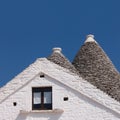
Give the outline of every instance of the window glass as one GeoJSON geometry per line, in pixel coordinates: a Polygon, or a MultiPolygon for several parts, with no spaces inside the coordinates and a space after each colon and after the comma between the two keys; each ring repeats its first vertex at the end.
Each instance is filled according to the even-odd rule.
{"type": "Polygon", "coordinates": [[[41,104],[41,92],[34,92],[33,95],[34,99],[33,97],[33,103],[36,104],[41,104]]]}
{"type": "Polygon", "coordinates": [[[47,102],[47,104],[52,103],[52,98],[51,100],[52,93],[50,92],[44,92],[44,101],[45,105],[47,102]]]}

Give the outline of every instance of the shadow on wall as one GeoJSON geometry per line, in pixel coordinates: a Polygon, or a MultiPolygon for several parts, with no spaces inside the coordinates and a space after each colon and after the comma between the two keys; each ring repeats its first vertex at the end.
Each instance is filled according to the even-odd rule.
{"type": "Polygon", "coordinates": [[[59,118],[60,118],[62,113],[41,113],[37,112],[39,113],[24,113],[23,115],[21,112],[15,120],[37,120],[41,118],[43,120],[59,120],[59,118]]]}

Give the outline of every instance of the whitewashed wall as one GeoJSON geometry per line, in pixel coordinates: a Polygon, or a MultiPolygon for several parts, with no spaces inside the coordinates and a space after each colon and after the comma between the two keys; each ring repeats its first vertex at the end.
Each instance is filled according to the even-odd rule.
{"type": "Polygon", "coordinates": [[[0,105],[0,120],[120,120],[119,115],[112,111],[93,101],[76,91],[75,91],[72,89],[47,76],[44,77],[46,78],[40,78],[38,74],[32,81],[24,86],[13,94],[12,94],[5,99],[0,105]],[[53,111],[48,111],[36,112],[32,111],[32,87],[39,87],[42,86],[52,86],[53,90],[53,111]],[[69,99],[68,101],[64,101],[63,99],[64,97],[68,97],[69,99]],[[13,106],[13,102],[17,102],[17,106],[13,106]],[[60,109],[57,111],[55,111],[55,109],[60,109]]]}

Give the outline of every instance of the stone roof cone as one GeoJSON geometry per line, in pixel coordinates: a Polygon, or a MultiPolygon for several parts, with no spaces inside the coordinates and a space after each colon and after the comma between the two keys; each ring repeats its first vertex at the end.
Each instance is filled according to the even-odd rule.
{"type": "Polygon", "coordinates": [[[58,47],[54,48],[53,47],[53,52],[52,53],[47,59],[56,64],[58,64],[58,65],[67,69],[74,73],[78,73],[78,72],[72,64],[62,53],[62,49],[58,47]]]}
{"type": "Polygon", "coordinates": [[[103,50],[95,40],[94,37],[94,35],[88,35],[86,40],[85,41],[85,42],[78,52],[73,61],[73,64],[75,67],[79,72],[82,77],[95,86],[108,94],[112,97],[119,101],[120,101],[120,76],[119,72],[118,72],[109,58],[103,50]]]}

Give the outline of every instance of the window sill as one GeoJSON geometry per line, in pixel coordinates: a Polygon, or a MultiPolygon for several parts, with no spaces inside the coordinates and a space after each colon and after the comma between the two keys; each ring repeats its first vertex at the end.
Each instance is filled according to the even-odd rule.
{"type": "Polygon", "coordinates": [[[34,110],[30,111],[20,110],[20,113],[61,113],[65,112],[61,109],[56,109],[52,110],[34,110]]]}

